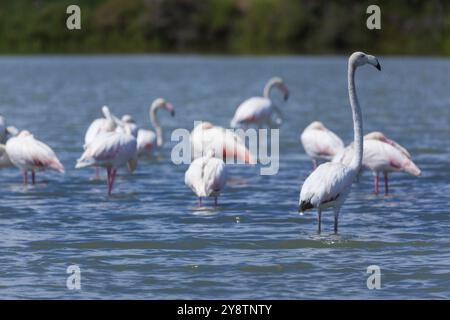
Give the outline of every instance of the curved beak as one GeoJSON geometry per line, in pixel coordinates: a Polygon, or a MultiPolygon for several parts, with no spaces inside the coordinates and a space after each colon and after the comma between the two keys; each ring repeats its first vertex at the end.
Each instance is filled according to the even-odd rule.
{"type": "Polygon", "coordinates": [[[173,117],[175,116],[175,112],[174,108],[172,104],[167,102],[166,104],[165,102],[165,108],[169,113],[170,111],[171,116],[173,117]]]}
{"type": "Polygon", "coordinates": [[[288,87],[284,84],[281,84],[279,87],[279,88],[283,94],[284,101],[288,100],[289,96],[289,91],[288,87]]]}
{"type": "Polygon", "coordinates": [[[375,56],[371,55],[366,56],[368,57],[368,63],[369,63],[374,66],[377,70],[381,71],[381,65],[380,65],[378,60],[375,56]]]}

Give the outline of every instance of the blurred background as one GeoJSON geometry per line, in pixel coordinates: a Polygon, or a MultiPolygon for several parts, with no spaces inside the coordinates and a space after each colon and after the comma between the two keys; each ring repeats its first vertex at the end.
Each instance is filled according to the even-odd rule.
{"type": "Polygon", "coordinates": [[[285,0],[85,0],[1,0],[0,5],[0,54],[54,53],[182,53],[233,54],[334,54],[347,53],[356,49],[384,54],[421,55],[450,55],[450,2],[446,0],[362,1],[285,0]],[[81,7],[82,30],[71,31],[66,28],[66,7],[74,3],[81,7]],[[366,9],[371,3],[381,6],[382,30],[368,30],[366,26],[366,9]]]}

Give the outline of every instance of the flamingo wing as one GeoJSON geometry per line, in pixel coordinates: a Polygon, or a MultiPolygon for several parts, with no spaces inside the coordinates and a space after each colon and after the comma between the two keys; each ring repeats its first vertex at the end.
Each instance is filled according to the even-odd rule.
{"type": "Polygon", "coordinates": [[[205,191],[207,196],[214,194],[218,194],[223,188],[225,186],[227,174],[225,164],[221,159],[214,158],[210,158],[204,167],[203,172],[203,178],[205,186],[205,191]]]}
{"type": "Polygon", "coordinates": [[[272,104],[271,100],[266,98],[260,97],[253,97],[246,100],[239,105],[231,122],[231,127],[236,127],[243,123],[248,123],[261,122],[267,119],[271,115],[272,109],[272,104]]]}
{"type": "Polygon", "coordinates": [[[137,135],[137,144],[138,154],[142,155],[143,154],[149,154],[155,148],[157,141],[156,134],[152,131],[151,130],[139,129],[137,135]]]}
{"type": "Polygon", "coordinates": [[[321,165],[306,178],[301,190],[299,204],[301,211],[332,203],[336,201],[343,201],[348,193],[354,177],[351,170],[346,166],[339,163],[333,163],[329,162],[321,165]]]}
{"type": "Polygon", "coordinates": [[[333,132],[327,129],[321,130],[310,129],[303,132],[301,136],[301,141],[306,152],[310,157],[317,158],[321,158],[326,160],[330,160],[337,154],[344,149],[344,144],[342,140],[333,132]]]}

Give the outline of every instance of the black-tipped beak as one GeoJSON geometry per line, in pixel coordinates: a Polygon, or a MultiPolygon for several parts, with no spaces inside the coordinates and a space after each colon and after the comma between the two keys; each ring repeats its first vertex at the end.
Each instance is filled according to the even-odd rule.
{"type": "Polygon", "coordinates": [[[381,71],[381,66],[378,61],[377,64],[375,67],[380,71],[381,71]]]}
{"type": "Polygon", "coordinates": [[[173,111],[175,110],[171,111],[171,113],[170,113],[173,118],[175,115],[175,111],[173,111]]]}

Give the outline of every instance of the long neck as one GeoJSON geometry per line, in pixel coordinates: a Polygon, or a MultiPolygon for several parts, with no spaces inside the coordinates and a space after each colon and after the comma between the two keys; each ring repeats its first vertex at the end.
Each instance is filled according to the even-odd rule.
{"type": "Polygon", "coordinates": [[[158,106],[156,105],[152,105],[150,109],[150,120],[155,130],[157,139],[157,146],[160,147],[162,146],[163,142],[163,140],[162,129],[157,120],[157,116],[156,116],[158,108],[158,106]]]}
{"type": "Polygon", "coordinates": [[[270,94],[272,87],[273,89],[274,83],[272,81],[268,81],[265,86],[264,88],[263,95],[266,98],[270,98],[270,94]]]}
{"type": "Polygon", "coordinates": [[[354,130],[354,150],[355,154],[350,165],[350,168],[359,171],[362,164],[363,154],[363,137],[362,130],[363,132],[362,120],[362,116],[361,111],[358,100],[355,85],[355,66],[351,63],[349,63],[348,70],[348,84],[349,98],[352,111],[353,122],[354,130]]]}

